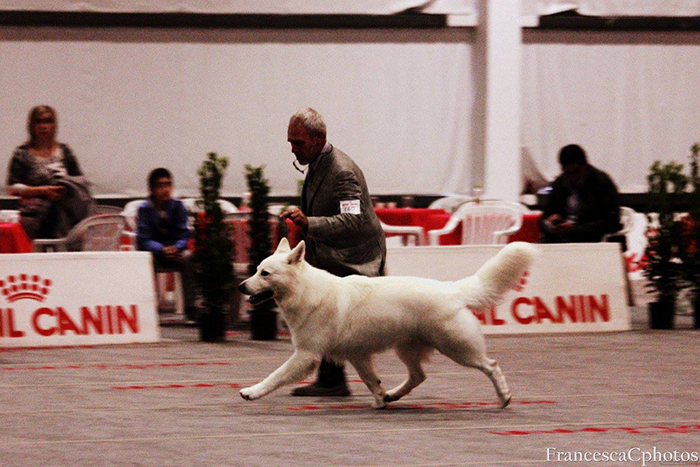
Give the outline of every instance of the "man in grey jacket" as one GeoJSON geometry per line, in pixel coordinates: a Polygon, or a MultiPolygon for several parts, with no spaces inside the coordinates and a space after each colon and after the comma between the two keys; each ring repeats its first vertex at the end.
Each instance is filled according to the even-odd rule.
{"type": "MultiPolygon", "coordinates": [[[[363,173],[351,158],[326,141],[326,125],[321,115],[312,108],[302,108],[291,117],[288,128],[288,140],[297,162],[308,167],[301,197],[301,208],[289,208],[280,216],[290,219],[303,230],[307,248],[307,259],[310,264],[341,277],[356,274],[372,277],[383,275],[386,258],[386,242],[380,223],[373,209],[363,173]]],[[[295,389],[292,394],[296,396],[346,396],[350,394],[342,365],[324,358],[319,369],[317,381],[311,385],[295,389]]]]}

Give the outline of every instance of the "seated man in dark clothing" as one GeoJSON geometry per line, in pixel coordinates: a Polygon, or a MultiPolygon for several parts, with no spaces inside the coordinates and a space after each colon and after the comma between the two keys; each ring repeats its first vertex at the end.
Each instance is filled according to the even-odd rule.
{"type": "Polygon", "coordinates": [[[618,191],[614,183],[607,174],[589,164],[584,150],[579,145],[567,145],[560,150],[559,161],[563,172],[554,182],[541,218],[541,226],[543,235],[542,243],[600,242],[605,234],[620,230],[619,199],[618,191]]]}
{"type": "Polygon", "coordinates": [[[173,184],[173,178],[170,172],[164,168],[156,168],[149,175],[149,198],[138,208],[137,225],[137,249],[144,251],[148,251],[152,253],[156,270],[162,269],[178,271],[181,273],[183,293],[187,318],[191,320],[195,319],[196,312],[192,282],[191,252],[188,248],[188,244],[191,234],[187,225],[188,219],[187,209],[181,201],[172,198],[173,184]]]}

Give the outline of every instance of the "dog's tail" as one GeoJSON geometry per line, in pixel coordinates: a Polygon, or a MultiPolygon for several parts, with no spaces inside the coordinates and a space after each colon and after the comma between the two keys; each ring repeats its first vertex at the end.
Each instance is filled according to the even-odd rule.
{"type": "Polygon", "coordinates": [[[526,271],[534,260],[537,250],[534,245],[523,242],[515,242],[507,245],[494,257],[487,261],[474,275],[456,282],[465,293],[467,299],[466,306],[470,308],[486,308],[500,304],[508,290],[516,287],[526,271]]]}

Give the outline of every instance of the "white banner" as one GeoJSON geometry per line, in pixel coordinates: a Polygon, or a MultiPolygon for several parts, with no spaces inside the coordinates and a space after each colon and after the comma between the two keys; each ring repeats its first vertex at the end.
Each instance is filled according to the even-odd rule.
{"type": "MultiPolygon", "coordinates": [[[[576,332],[622,331],[631,329],[631,319],[626,303],[625,267],[617,244],[607,243],[584,244],[537,245],[540,252],[524,282],[517,290],[508,294],[504,303],[497,307],[485,310],[472,310],[480,321],[485,334],[549,333],[576,332]]],[[[402,247],[388,249],[387,265],[390,275],[418,276],[445,281],[453,281],[469,276],[499,251],[502,246],[402,247]]]]}
{"type": "Polygon", "coordinates": [[[157,316],[152,263],[149,252],[85,252],[71,253],[5,254],[0,256],[0,347],[22,347],[115,344],[160,341],[159,325],[157,316]]]}

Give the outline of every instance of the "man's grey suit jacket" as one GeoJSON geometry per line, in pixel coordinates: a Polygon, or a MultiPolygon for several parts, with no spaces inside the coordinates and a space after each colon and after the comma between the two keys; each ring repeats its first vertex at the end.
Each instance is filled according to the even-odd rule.
{"type": "MultiPolygon", "coordinates": [[[[308,218],[309,223],[305,238],[308,248],[308,260],[314,266],[341,277],[354,274],[358,274],[372,277],[382,275],[386,259],[386,242],[380,222],[374,211],[364,176],[361,170],[351,158],[336,148],[332,148],[331,152],[323,155],[319,161],[310,184],[307,176],[302,193],[301,210],[308,218]],[[340,202],[359,200],[359,213],[341,213],[340,202]]],[[[356,208],[350,210],[357,212],[356,208]]]]}

